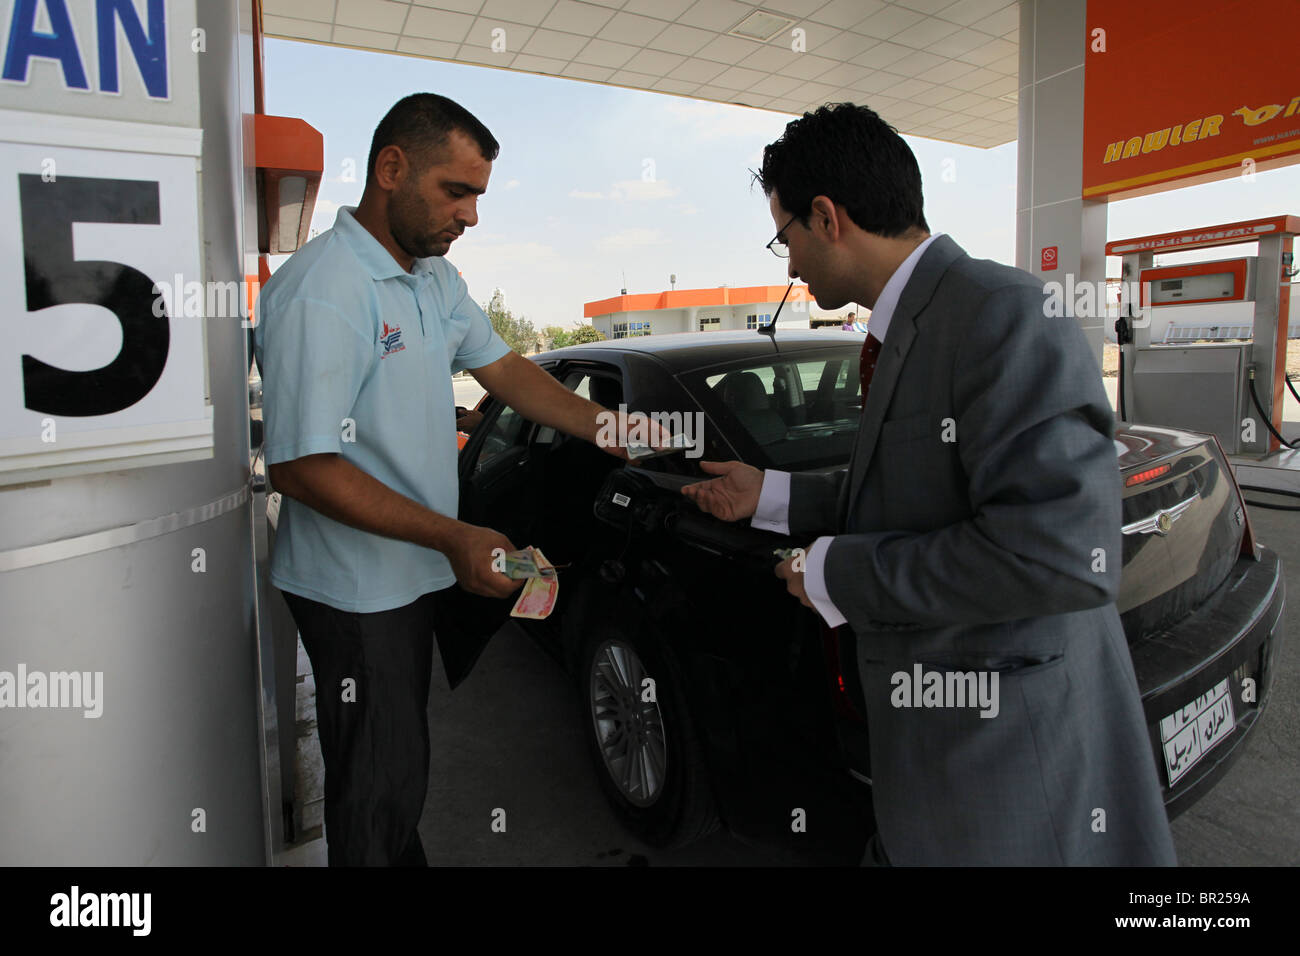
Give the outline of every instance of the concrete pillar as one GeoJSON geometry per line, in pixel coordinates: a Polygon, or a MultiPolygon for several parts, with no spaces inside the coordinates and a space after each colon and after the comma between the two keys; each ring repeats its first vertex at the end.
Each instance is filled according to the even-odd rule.
{"type": "MultiPolygon", "coordinates": [[[[12,866],[231,866],[269,863],[270,825],[279,821],[279,794],[271,798],[266,763],[275,741],[264,704],[269,661],[258,634],[251,495],[246,335],[238,316],[208,315],[204,320],[207,380],[214,425],[212,457],[145,466],[127,460],[117,471],[49,475],[0,489],[0,670],[11,687],[15,671],[26,671],[24,709],[0,708],[0,863],[12,866]],[[60,696],[46,693],[46,673],[87,705],[82,689],[94,687],[95,707],[56,706],[60,696]]],[[[39,116],[57,169],[91,168],[85,155],[106,143],[77,143],[47,120],[52,113],[102,124],[97,131],[139,141],[144,163],[157,142],[180,131],[202,131],[200,187],[195,206],[202,233],[182,236],[177,204],[164,207],[162,225],[176,241],[192,238],[203,248],[201,272],[182,281],[238,282],[246,272],[248,233],[241,189],[246,180],[241,91],[251,68],[251,0],[176,0],[166,5],[169,100],[152,102],[130,93],[75,92],[52,86],[48,70],[4,91],[5,107],[39,116]],[[196,27],[205,30],[206,50],[196,56],[190,44],[196,27]]],[[[9,289],[0,316],[9,325],[43,320],[25,313],[22,287],[9,289]]],[[[93,38],[92,4],[70,5],[78,38],[93,38]]]]}
{"type": "MultiPolygon", "coordinates": [[[[1105,283],[1106,203],[1084,200],[1082,194],[1084,71],[1087,51],[1086,4],[1080,0],[1021,0],[1016,265],[1050,282],[1105,283]],[[1044,250],[1056,249],[1055,268],[1044,268],[1044,250]]],[[[1104,317],[1099,313],[1076,318],[1087,337],[1100,367],[1102,358],[1104,317]]]]}

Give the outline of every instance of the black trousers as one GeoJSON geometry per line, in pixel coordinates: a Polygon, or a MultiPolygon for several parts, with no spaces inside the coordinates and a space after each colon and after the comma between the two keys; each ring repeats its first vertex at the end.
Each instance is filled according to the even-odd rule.
{"type": "Polygon", "coordinates": [[[329,866],[428,865],[417,830],[427,792],[430,744],[427,714],[432,662],[435,591],[401,608],[375,613],[349,613],[292,593],[283,592],[312,665],[315,683],[318,733],[325,769],[324,821],[329,866]]]}

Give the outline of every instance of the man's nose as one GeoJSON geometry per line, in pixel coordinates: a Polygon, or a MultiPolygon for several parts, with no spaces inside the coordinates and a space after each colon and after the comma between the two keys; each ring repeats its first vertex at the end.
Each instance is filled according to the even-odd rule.
{"type": "Polygon", "coordinates": [[[468,206],[462,206],[458,212],[457,220],[467,229],[477,224],[478,219],[476,199],[471,201],[468,206]]]}
{"type": "Polygon", "coordinates": [[[787,270],[788,276],[791,281],[795,280],[799,278],[799,274],[793,263],[793,259],[787,260],[789,263],[787,270]]]}

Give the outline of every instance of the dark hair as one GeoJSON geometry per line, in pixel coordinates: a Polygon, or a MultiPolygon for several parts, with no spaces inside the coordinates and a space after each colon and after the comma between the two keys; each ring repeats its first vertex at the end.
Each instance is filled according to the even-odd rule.
{"type": "Polygon", "coordinates": [[[451,131],[458,130],[475,141],[484,159],[494,161],[499,153],[499,144],[482,122],[453,100],[435,93],[416,93],[399,100],[388,112],[375,129],[368,161],[367,184],[373,181],[375,164],[380,151],[390,145],[396,145],[422,165],[433,162],[437,154],[446,144],[451,131]]]}
{"type": "Polygon", "coordinates": [[[905,235],[916,227],[930,231],[924,217],[920,169],[912,152],[898,132],[871,109],[850,103],[827,104],[788,123],[781,137],[764,148],[762,169],[753,175],[768,196],[775,191],[783,208],[806,224],[813,198],[822,194],[844,207],[851,220],[864,230],[889,238],[905,235]]]}

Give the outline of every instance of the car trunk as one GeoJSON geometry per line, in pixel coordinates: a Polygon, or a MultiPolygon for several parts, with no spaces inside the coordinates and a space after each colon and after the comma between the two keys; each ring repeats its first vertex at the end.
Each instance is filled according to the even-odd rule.
{"type": "Polygon", "coordinates": [[[1117,605],[1130,644],[1145,636],[1168,629],[1207,599],[1223,583],[1239,558],[1246,517],[1228,465],[1213,437],[1147,426],[1125,425],[1117,429],[1116,446],[1125,487],[1123,503],[1123,578],[1117,605]]]}

